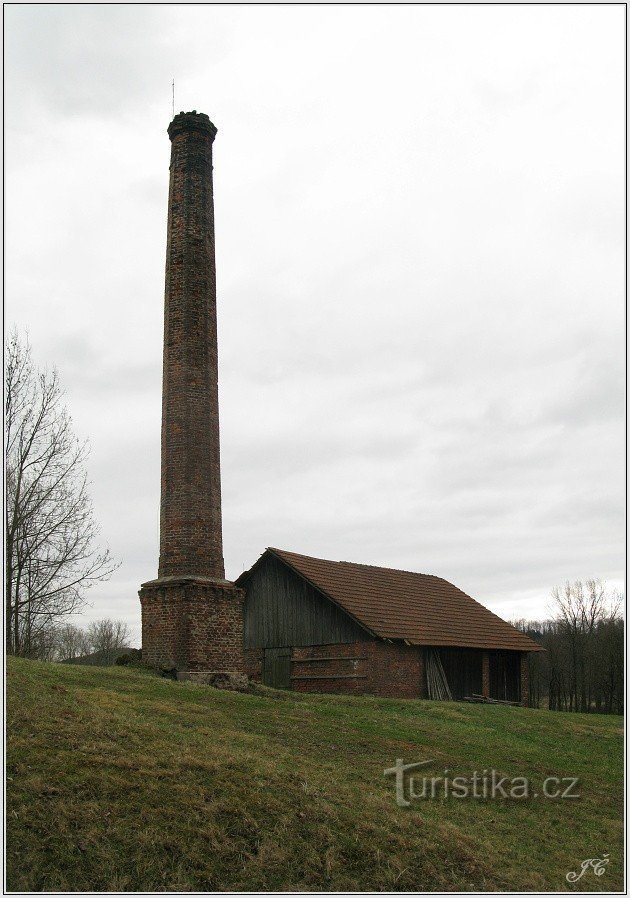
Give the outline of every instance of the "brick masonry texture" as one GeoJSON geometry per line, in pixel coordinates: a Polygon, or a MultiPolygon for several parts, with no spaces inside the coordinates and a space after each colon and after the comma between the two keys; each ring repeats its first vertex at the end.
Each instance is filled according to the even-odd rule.
{"type": "Polygon", "coordinates": [[[520,655],[520,677],[521,699],[521,704],[526,707],[529,706],[529,662],[527,654],[524,653],[520,655]]]}
{"type": "Polygon", "coordinates": [[[218,396],[218,369],[216,315],[216,283],[212,170],[212,146],[216,130],[206,115],[187,113],[176,116],[169,128],[171,151],[167,239],[164,326],[162,445],[159,576],[197,575],[224,578],[222,540],[218,396]]]}
{"type": "Polygon", "coordinates": [[[260,648],[244,648],[244,669],[249,678],[257,682],[262,682],[263,671],[264,649],[260,648]]]}
{"type": "Polygon", "coordinates": [[[363,642],[293,648],[292,688],[298,691],[328,692],[358,694],[370,694],[383,697],[408,698],[419,698],[424,696],[424,677],[423,648],[372,640],[363,642]],[[341,660],[314,661],[309,659],[337,657],[341,660]],[[318,676],[333,676],[335,679],[317,679],[318,676]]]}
{"type": "MultiPolygon", "coordinates": [[[[328,693],[369,694],[385,697],[406,698],[426,698],[426,689],[424,673],[423,648],[414,646],[370,640],[362,642],[295,647],[292,654],[292,687],[295,691],[328,693]]],[[[252,680],[261,681],[263,673],[264,649],[245,649],[245,670],[252,680]]]]}
{"type": "Polygon", "coordinates": [[[141,591],[143,661],[151,667],[177,671],[179,677],[240,689],[245,681],[243,651],[243,591],[225,580],[222,542],[218,399],[218,375],[212,153],[216,129],[207,116],[194,112],[178,114],[168,127],[171,149],[165,288],[161,463],[160,553],[158,578],[142,585],[141,591]]]}
{"type": "Polygon", "coordinates": [[[143,661],[151,667],[182,671],[242,672],[244,667],[242,633],[244,592],[228,583],[222,585],[183,580],[170,583],[144,585],[141,590],[143,661]]]}

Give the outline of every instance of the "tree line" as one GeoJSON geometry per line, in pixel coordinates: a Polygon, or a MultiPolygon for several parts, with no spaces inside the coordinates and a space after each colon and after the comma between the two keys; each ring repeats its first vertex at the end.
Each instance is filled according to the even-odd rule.
{"type": "Polygon", "coordinates": [[[530,706],[568,712],[624,714],[624,622],[621,615],[622,599],[619,595],[609,593],[601,580],[593,580],[568,582],[552,591],[554,618],[542,621],[517,621],[513,623],[546,650],[529,654],[530,706]]]}
{"type": "Polygon", "coordinates": [[[128,625],[124,622],[105,618],[91,623],[85,628],[69,623],[56,625],[38,631],[37,643],[31,645],[29,657],[39,660],[57,662],[75,662],[79,660],[83,663],[102,666],[113,665],[120,656],[130,650],[132,638],[128,625]]]}

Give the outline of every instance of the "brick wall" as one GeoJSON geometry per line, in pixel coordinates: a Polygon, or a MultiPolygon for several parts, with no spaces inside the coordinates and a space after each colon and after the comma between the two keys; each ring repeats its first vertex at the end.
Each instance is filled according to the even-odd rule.
{"type": "MultiPolygon", "coordinates": [[[[370,694],[395,698],[427,698],[424,664],[424,650],[419,647],[376,641],[301,647],[293,648],[292,673],[292,687],[295,691],[354,694],[370,694]]],[[[258,682],[262,681],[264,658],[264,648],[244,649],[245,670],[249,677],[258,682]]],[[[520,677],[521,703],[526,707],[529,703],[529,674],[528,653],[520,653],[520,677]]],[[[490,675],[490,653],[484,653],[487,659],[482,665],[483,694],[489,695],[490,675]]]]}
{"type": "Polygon", "coordinates": [[[264,648],[245,648],[243,652],[244,662],[244,670],[248,677],[256,682],[261,682],[262,680],[264,657],[264,648]]]}
{"type": "Polygon", "coordinates": [[[371,694],[385,697],[406,698],[417,698],[425,696],[423,655],[422,648],[375,640],[354,643],[299,647],[293,649],[292,678],[292,688],[298,691],[358,694],[371,694]]]}
{"type": "Polygon", "coordinates": [[[215,252],[212,167],[212,147],[216,129],[205,114],[183,113],[175,117],[168,130],[171,141],[171,151],[167,238],[164,329],[159,577],[189,575],[224,578],[222,543],[219,438],[215,252]]]}
{"type": "Polygon", "coordinates": [[[424,670],[424,652],[422,647],[416,646],[410,646],[400,643],[375,642],[370,644],[371,648],[373,694],[386,697],[411,698],[426,697],[424,670]]]}
{"type": "Polygon", "coordinates": [[[526,707],[529,706],[529,656],[527,652],[520,653],[520,678],[521,700],[521,704],[526,707]]]}
{"type": "Polygon", "coordinates": [[[143,586],[140,592],[142,611],[142,646],[144,662],[154,668],[175,669],[179,671],[211,671],[242,672],[244,668],[243,649],[243,610],[244,592],[229,583],[222,585],[191,580],[183,580],[164,584],[159,581],[143,586]]]}

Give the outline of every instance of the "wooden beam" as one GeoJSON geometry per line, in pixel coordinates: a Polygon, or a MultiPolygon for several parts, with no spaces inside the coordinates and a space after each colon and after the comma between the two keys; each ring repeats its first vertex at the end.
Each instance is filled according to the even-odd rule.
{"type": "Polygon", "coordinates": [[[342,656],[321,656],[323,657],[311,658],[292,658],[290,663],[296,664],[316,662],[333,660],[356,661],[360,661],[367,660],[367,656],[358,656],[354,657],[342,656]]]}
{"type": "Polygon", "coordinates": [[[290,680],[297,680],[328,679],[326,680],[334,679],[357,678],[367,678],[367,675],[347,674],[341,674],[339,675],[292,675],[290,680]]]}

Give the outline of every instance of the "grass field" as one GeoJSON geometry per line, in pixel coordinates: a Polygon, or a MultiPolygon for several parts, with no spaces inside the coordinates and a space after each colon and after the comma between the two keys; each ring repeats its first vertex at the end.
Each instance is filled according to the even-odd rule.
{"type": "Polygon", "coordinates": [[[237,694],[160,679],[140,670],[55,665],[8,659],[8,792],[7,888],[12,891],[72,890],[154,891],[281,890],[341,891],[526,890],[608,891],[622,890],[622,721],[617,717],[561,714],[510,707],[294,694],[261,689],[252,694],[237,694]],[[394,781],[382,774],[400,758],[407,762],[435,759],[426,775],[464,776],[491,768],[508,777],[526,776],[538,787],[547,776],[580,777],[578,800],[418,798],[408,808],[396,805],[394,781]],[[572,886],[564,879],[567,871],[579,871],[582,860],[607,854],[610,862],[600,877],[589,870],[572,886]]]}

